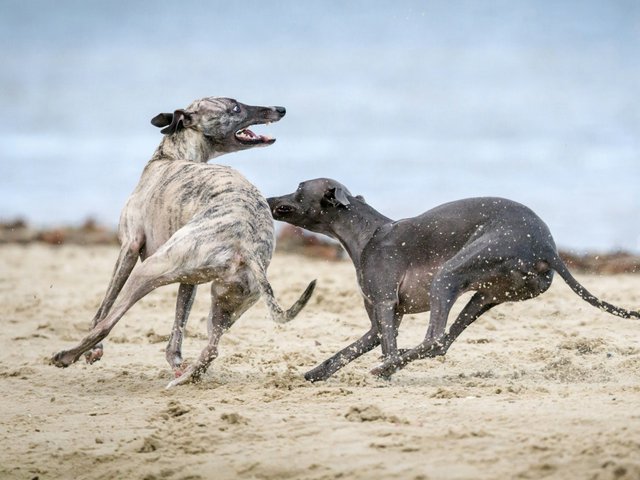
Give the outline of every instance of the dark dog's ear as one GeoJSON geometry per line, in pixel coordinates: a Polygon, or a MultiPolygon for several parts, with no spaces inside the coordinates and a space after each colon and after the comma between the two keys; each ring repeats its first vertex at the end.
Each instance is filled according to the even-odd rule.
{"type": "Polygon", "coordinates": [[[152,124],[157,127],[166,127],[161,130],[161,134],[169,135],[191,125],[191,114],[181,109],[179,109],[174,111],[174,113],[161,113],[154,117],[151,121],[152,124]]]}
{"type": "Polygon", "coordinates": [[[356,197],[355,198],[365,203],[366,203],[366,202],[365,198],[361,195],[356,195],[356,197]]]}
{"type": "Polygon", "coordinates": [[[346,195],[346,193],[342,188],[338,187],[332,187],[327,190],[324,195],[324,200],[328,203],[333,206],[346,206],[351,205],[346,195]]]}

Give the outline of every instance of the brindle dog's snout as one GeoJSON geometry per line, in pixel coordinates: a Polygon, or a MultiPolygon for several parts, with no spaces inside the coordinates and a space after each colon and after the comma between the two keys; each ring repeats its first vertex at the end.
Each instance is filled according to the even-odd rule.
{"type": "Polygon", "coordinates": [[[282,117],[286,114],[286,108],[281,106],[275,106],[274,108],[277,113],[282,117]]]}

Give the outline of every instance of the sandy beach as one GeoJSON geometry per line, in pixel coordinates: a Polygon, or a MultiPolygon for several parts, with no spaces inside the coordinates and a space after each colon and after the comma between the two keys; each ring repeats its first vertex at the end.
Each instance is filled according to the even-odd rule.
{"type": "MultiPolygon", "coordinates": [[[[0,244],[0,319],[0,389],[3,401],[0,410],[0,478],[159,479],[362,479],[385,478],[417,479],[640,479],[640,322],[607,315],[582,301],[557,276],[549,292],[528,302],[502,305],[482,317],[459,338],[445,358],[417,361],[387,381],[375,379],[367,372],[379,362],[379,349],[345,367],[328,381],[310,385],[302,374],[365,332],[369,325],[356,285],[353,267],[349,261],[328,261],[290,254],[277,254],[268,273],[281,305],[290,306],[311,279],[318,278],[318,288],[308,307],[290,325],[273,325],[261,301],[245,314],[222,339],[220,353],[200,384],[164,390],[173,375],[164,358],[165,340],[171,328],[177,287],[171,285],[155,291],[132,308],[107,338],[103,360],[91,366],[79,362],[64,370],[48,365],[49,355],[81,339],[104,294],[117,254],[117,246],[53,246],[36,243],[26,245],[0,244]]],[[[628,308],[640,309],[640,274],[576,275],[591,292],[610,302],[628,308]]],[[[209,294],[206,286],[201,286],[193,309],[184,346],[185,358],[193,358],[205,344],[209,294]]],[[[426,332],[428,314],[405,317],[399,340],[401,348],[417,344],[426,332]]]]}

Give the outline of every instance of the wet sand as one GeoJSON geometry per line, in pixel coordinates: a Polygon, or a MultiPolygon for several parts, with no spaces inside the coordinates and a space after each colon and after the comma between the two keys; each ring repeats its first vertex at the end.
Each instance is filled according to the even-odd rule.
{"type": "MultiPolygon", "coordinates": [[[[640,321],[622,319],[603,313],[581,300],[557,277],[548,293],[527,302],[502,305],[482,317],[461,336],[445,358],[417,361],[387,381],[372,378],[367,371],[378,363],[379,349],[348,365],[327,382],[305,383],[303,373],[364,333],[369,328],[350,261],[328,261],[278,253],[268,273],[281,304],[289,306],[313,277],[319,279],[315,296],[296,320],[284,326],[272,324],[261,301],[244,315],[222,339],[219,355],[200,384],[164,390],[173,375],[164,359],[165,341],[173,320],[176,286],[163,287],[149,295],[130,310],[105,341],[105,358],[91,367],[80,362],[64,370],[48,365],[49,355],[80,340],[104,294],[118,250],[112,246],[5,245],[0,245],[0,322],[0,389],[3,401],[0,410],[0,478],[292,479],[375,478],[439,479],[553,478],[562,479],[640,479],[640,321]]],[[[640,308],[640,274],[577,276],[594,295],[626,308],[640,308]]],[[[186,358],[194,358],[205,344],[208,288],[201,286],[193,309],[184,349],[186,358]]],[[[406,317],[398,341],[402,348],[418,343],[426,330],[428,314],[406,317]]]]}

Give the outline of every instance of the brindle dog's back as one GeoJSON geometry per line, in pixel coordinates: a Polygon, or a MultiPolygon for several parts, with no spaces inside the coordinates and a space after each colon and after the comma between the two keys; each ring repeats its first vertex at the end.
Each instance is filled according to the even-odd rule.
{"type": "Polygon", "coordinates": [[[197,241],[207,241],[206,235],[214,235],[218,241],[222,238],[239,239],[262,250],[271,251],[274,245],[272,217],[266,200],[256,187],[235,170],[228,166],[176,161],[152,161],[145,169],[138,185],[129,199],[124,209],[120,229],[129,229],[132,222],[144,229],[140,232],[145,238],[145,256],[153,255],[178,230],[198,217],[198,225],[193,231],[202,235],[197,241]],[[237,221],[241,221],[246,229],[238,229],[237,221]]]}

